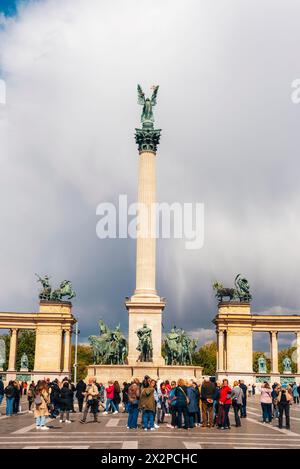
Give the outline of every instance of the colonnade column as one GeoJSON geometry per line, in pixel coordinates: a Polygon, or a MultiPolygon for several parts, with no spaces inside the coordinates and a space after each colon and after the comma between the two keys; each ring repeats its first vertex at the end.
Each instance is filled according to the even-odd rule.
{"type": "Polygon", "coordinates": [[[69,330],[65,330],[65,337],[64,348],[63,367],[63,372],[70,372],[71,351],[71,331],[69,330]]]}
{"type": "Polygon", "coordinates": [[[12,329],[11,332],[10,346],[9,357],[8,371],[15,371],[16,369],[16,364],[17,344],[17,336],[18,330],[16,329],[12,329]]]}
{"type": "Polygon", "coordinates": [[[218,371],[224,371],[224,330],[218,330],[218,363],[217,365],[218,371]]]}
{"type": "Polygon", "coordinates": [[[296,349],[297,367],[297,373],[300,373],[300,331],[298,331],[294,334],[296,334],[296,349]]]}
{"type": "Polygon", "coordinates": [[[271,372],[274,373],[278,373],[278,332],[276,331],[270,331],[271,347],[271,372]]]}

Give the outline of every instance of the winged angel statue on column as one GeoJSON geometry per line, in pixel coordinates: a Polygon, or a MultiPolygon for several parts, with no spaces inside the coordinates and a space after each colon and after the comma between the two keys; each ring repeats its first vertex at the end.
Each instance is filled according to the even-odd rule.
{"type": "Polygon", "coordinates": [[[156,105],[156,100],[159,87],[158,85],[153,85],[151,89],[153,90],[152,96],[151,99],[147,98],[145,98],[145,94],[142,89],[140,85],[138,83],[137,87],[138,95],[138,104],[142,105],[143,107],[141,118],[141,121],[143,124],[147,122],[153,123],[154,121],[154,117],[152,108],[156,105]]]}

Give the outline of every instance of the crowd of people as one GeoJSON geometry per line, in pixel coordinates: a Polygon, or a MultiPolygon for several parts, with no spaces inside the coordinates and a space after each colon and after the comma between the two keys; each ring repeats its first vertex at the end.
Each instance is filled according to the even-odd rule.
{"type": "MultiPolygon", "coordinates": [[[[246,385],[243,380],[235,381],[230,387],[228,380],[217,381],[213,378],[204,378],[200,385],[193,380],[164,381],[151,379],[148,375],[141,382],[136,378],[130,383],[124,382],[121,387],[118,381],[109,381],[107,387],[103,383],[99,383],[93,378],[89,378],[86,384],[82,379],[75,385],[66,377],[61,381],[48,379],[28,384],[11,380],[5,388],[0,378],[0,405],[5,395],[6,399],[6,415],[10,416],[17,415],[21,410],[20,401],[23,394],[27,396],[29,413],[34,413],[37,429],[50,430],[46,423],[48,418],[54,419],[58,418],[61,424],[71,424],[70,414],[75,412],[73,399],[77,399],[79,411],[82,415],[80,421],[84,425],[87,421],[88,415],[91,414],[93,422],[98,422],[98,415],[102,409],[104,416],[109,413],[117,414],[121,411],[128,414],[127,429],[136,429],[140,426],[146,431],[153,431],[165,423],[168,428],[191,429],[197,427],[227,430],[231,428],[229,412],[233,410],[235,426],[240,427],[243,418],[247,418],[247,398],[256,392],[255,385],[246,385]],[[170,416],[170,424],[165,421],[165,416],[170,416]]],[[[283,416],[285,416],[286,429],[290,429],[290,407],[292,403],[299,404],[300,387],[295,382],[291,385],[269,384],[266,380],[259,389],[263,423],[271,423],[273,419],[278,419],[278,427],[283,428],[283,416]]]]}

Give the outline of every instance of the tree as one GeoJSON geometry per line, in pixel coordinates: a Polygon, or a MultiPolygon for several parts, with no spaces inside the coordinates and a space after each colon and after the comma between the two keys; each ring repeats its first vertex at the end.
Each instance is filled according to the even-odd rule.
{"type": "MultiPolygon", "coordinates": [[[[92,349],[90,345],[85,345],[81,344],[83,345],[78,345],[77,354],[77,380],[84,379],[86,378],[87,374],[87,367],[93,363],[93,356],[92,349]]],[[[75,347],[76,346],[72,345],[72,364],[74,364],[75,358],[75,347]]],[[[72,365],[72,379],[74,379],[74,368],[72,365]]]]}
{"type": "Polygon", "coordinates": [[[198,351],[193,354],[193,364],[198,365],[203,367],[203,375],[215,375],[216,371],[217,342],[210,342],[200,347],[198,351]]]}

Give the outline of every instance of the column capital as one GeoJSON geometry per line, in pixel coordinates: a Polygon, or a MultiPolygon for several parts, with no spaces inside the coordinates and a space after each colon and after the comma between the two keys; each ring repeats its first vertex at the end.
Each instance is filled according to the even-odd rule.
{"type": "Polygon", "coordinates": [[[278,331],[276,330],[271,330],[269,331],[271,335],[277,335],[278,333],[278,331]]]}
{"type": "Polygon", "coordinates": [[[147,127],[144,123],[142,129],[135,128],[135,139],[138,146],[139,152],[151,152],[155,154],[157,150],[157,146],[160,141],[161,129],[154,129],[153,124],[148,126],[147,127]]]}

